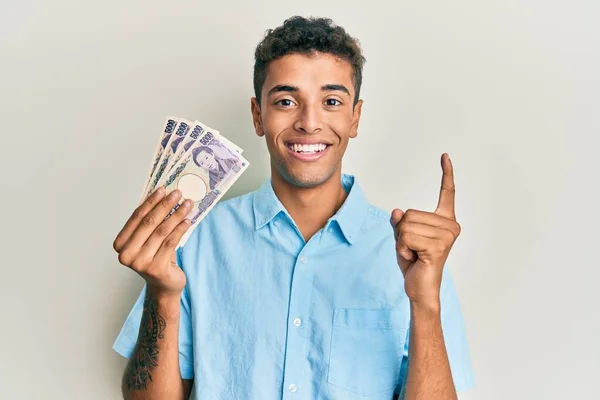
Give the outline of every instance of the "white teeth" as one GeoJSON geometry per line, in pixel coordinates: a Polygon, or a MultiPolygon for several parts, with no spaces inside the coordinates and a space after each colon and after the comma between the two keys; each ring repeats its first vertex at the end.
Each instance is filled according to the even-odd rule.
{"type": "Polygon", "coordinates": [[[309,144],[305,145],[301,144],[293,144],[289,145],[290,149],[296,152],[309,153],[319,152],[325,150],[327,146],[326,144],[321,143],[319,144],[309,144]]]}

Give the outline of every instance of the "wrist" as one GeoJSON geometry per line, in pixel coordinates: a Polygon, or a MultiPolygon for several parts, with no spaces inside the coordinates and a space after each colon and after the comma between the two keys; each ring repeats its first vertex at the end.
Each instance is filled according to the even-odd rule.
{"type": "Polygon", "coordinates": [[[181,293],[167,292],[148,285],[145,300],[146,304],[156,308],[160,315],[167,320],[179,320],[180,310],[181,293]]]}
{"type": "Polygon", "coordinates": [[[441,316],[441,304],[439,300],[435,301],[424,302],[420,301],[415,301],[411,300],[410,302],[411,314],[413,317],[430,319],[432,318],[439,319],[441,316]]]}
{"type": "Polygon", "coordinates": [[[178,301],[181,299],[183,288],[181,290],[167,289],[161,286],[159,286],[149,282],[146,282],[146,293],[156,299],[162,301],[178,301]]]}

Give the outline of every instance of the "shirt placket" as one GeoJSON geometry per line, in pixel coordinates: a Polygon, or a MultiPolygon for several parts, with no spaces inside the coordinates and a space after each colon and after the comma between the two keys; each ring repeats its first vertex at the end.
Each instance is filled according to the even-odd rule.
{"type": "Polygon", "coordinates": [[[313,276],[311,258],[308,252],[310,241],[297,256],[292,276],[288,318],[286,350],[283,389],[283,399],[305,399],[309,390],[310,379],[308,372],[306,354],[306,348],[308,343],[310,330],[309,307],[311,299],[313,276]]]}

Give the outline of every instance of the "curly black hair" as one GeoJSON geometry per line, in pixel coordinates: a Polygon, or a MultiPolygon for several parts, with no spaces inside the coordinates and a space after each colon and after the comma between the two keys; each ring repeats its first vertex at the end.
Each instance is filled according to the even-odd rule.
{"type": "Polygon", "coordinates": [[[353,69],[353,82],[355,91],[354,106],[358,102],[362,80],[362,70],[366,60],[362,53],[358,40],[350,36],[343,27],[335,25],[331,19],[325,18],[294,16],[284,21],[283,25],[274,29],[268,29],[264,38],[258,45],[255,52],[254,79],[254,87],[255,95],[259,105],[262,88],[266,79],[268,65],[272,61],[285,55],[294,53],[307,54],[318,52],[332,54],[349,62],[353,69]]]}

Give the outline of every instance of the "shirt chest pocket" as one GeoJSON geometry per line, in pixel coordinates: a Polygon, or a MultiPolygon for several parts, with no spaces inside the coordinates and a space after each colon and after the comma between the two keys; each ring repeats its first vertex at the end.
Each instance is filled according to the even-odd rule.
{"type": "Polygon", "coordinates": [[[387,391],[393,390],[399,382],[399,375],[403,350],[407,332],[406,328],[394,323],[392,310],[386,309],[359,309],[335,308],[331,338],[329,367],[327,379],[329,383],[349,391],[365,396],[387,391]]]}

